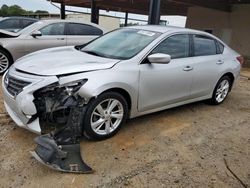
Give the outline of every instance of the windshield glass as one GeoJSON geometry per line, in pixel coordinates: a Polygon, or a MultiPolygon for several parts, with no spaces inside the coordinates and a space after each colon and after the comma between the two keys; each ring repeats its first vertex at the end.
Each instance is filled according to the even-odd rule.
{"type": "Polygon", "coordinates": [[[125,29],[120,29],[107,34],[95,40],[83,48],[81,50],[87,53],[103,57],[123,60],[130,59],[141,51],[149,44],[154,40],[161,34],[159,33],[148,31],[128,28],[125,29]]]}
{"type": "Polygon", "coordinates": [[[24,33],[32,31],[34,28],[37,28],[37,26],[43,24],[41,23],[43,22],[40,21],[36,22],[18,31],[18,33],[24,33]]]}

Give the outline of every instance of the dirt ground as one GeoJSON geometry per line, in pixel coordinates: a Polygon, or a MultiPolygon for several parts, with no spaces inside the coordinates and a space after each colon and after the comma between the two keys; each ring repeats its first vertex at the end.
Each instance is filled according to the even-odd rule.
{"type": "Polygon", "coordinates": [[[86,162],[96,170],[95,174],[83,175],[67,174],[53,171],[41,165],[35,160],[31,156],[29,152],[35,147],[33,140],[37,135],[17,127],[13,123],[4,110],[2,96],[0,101],[0,187],[30,187],[34,188],[39,187],[53,188],[58,187],[159,187],[230,187],[239,188],[243,186],[232,174],[226,167],[224,159],[226,160],[230,169],[246,186],[250,187],[250,80],[242,77],[225,102],[219,106],[211,106],[201,102],[180,107],[149,115],[135,119],[129,121],[116,136],[108,140],[97,142],[92,142],[85,140],[81,141],[82,154],[86,162]]]}

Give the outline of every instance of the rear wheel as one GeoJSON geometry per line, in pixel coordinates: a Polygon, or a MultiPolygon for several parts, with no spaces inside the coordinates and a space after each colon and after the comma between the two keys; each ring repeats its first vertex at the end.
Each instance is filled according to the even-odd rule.
{"type": "Polygon", "coordinates": [[[96,100],[91,101],[89,105],[85,115],[83,128],[84,130],[84,135],[88,138],[90,139],[101,140],[108,138],[114,135],[118,132],[122,125],[126,120],[128,115],[128,106],[126,101],[123,96],[118,93],[111,92],[107,92],[102,94],[95,99],[96,100]]]}
{"type": "Polygon", "coordinates": [[[12,63],[11,57],[7,54],[4,50],[0,49],[0,75],[1,75],[9,68],[12,63]]]}
{"type": "Polygon", "coordinates": [[[223,103],[227,97],[229,93],[232,83],[231,78],[227,76],[223,76],[218,82],[215,88],[213,93],[213,97],[210,99],[210,103],[215,104],[213,105],[217,105],[223,103]]]}

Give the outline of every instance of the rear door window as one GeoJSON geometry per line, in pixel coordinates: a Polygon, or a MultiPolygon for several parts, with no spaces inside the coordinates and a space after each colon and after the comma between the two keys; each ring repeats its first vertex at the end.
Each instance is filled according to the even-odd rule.
{"type": "Polygon", "coordinates": [[[98,28],[95,27],[90,25],[74,23],[69,23],[68,26],[68,30],[67,35],[102,35],[103,33],[103,31],[98,28]]]}
{"type": "Polygon", "coordinates": [[[201,35],[193,35],[194,47],[194,56],[201,56],[216,55],[217,53],[216,43],[215,40],[209,37],[201,35]]]}

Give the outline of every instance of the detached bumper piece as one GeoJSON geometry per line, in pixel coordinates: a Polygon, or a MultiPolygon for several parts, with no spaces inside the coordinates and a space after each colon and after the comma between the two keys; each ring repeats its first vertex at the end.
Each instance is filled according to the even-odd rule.
{"type": "Polygon", "coordinates": [[[80,144],[64,145],[60,145],[58,146],[53,138],[49,135],[45,135],[36,138],[35,141],[38,145],[35,150],[31,152],[32,156],[44,165],[50,168],[58,171],[74,173],[92,173],[93,171],[91,167],[90,167],[82,160],[80,150],[80,144]]]}
{"type": "Polygon", "coordinates": [[[82,159],[80,149],[80,144],[79,139],[82,132],[82,128],[81,124],[85,111],[85,107],[76,107],[71,109],[68,122],[66,126],[59,130],[54,133],[49,134],[40,136],[34,139],[37,144],[36,150],[31,152],[34,158],[44,165],[52,169],[59,171],[73,173],[82,173],[84,174],[93,173],[92,168],[87,165],[82,159]]]}

